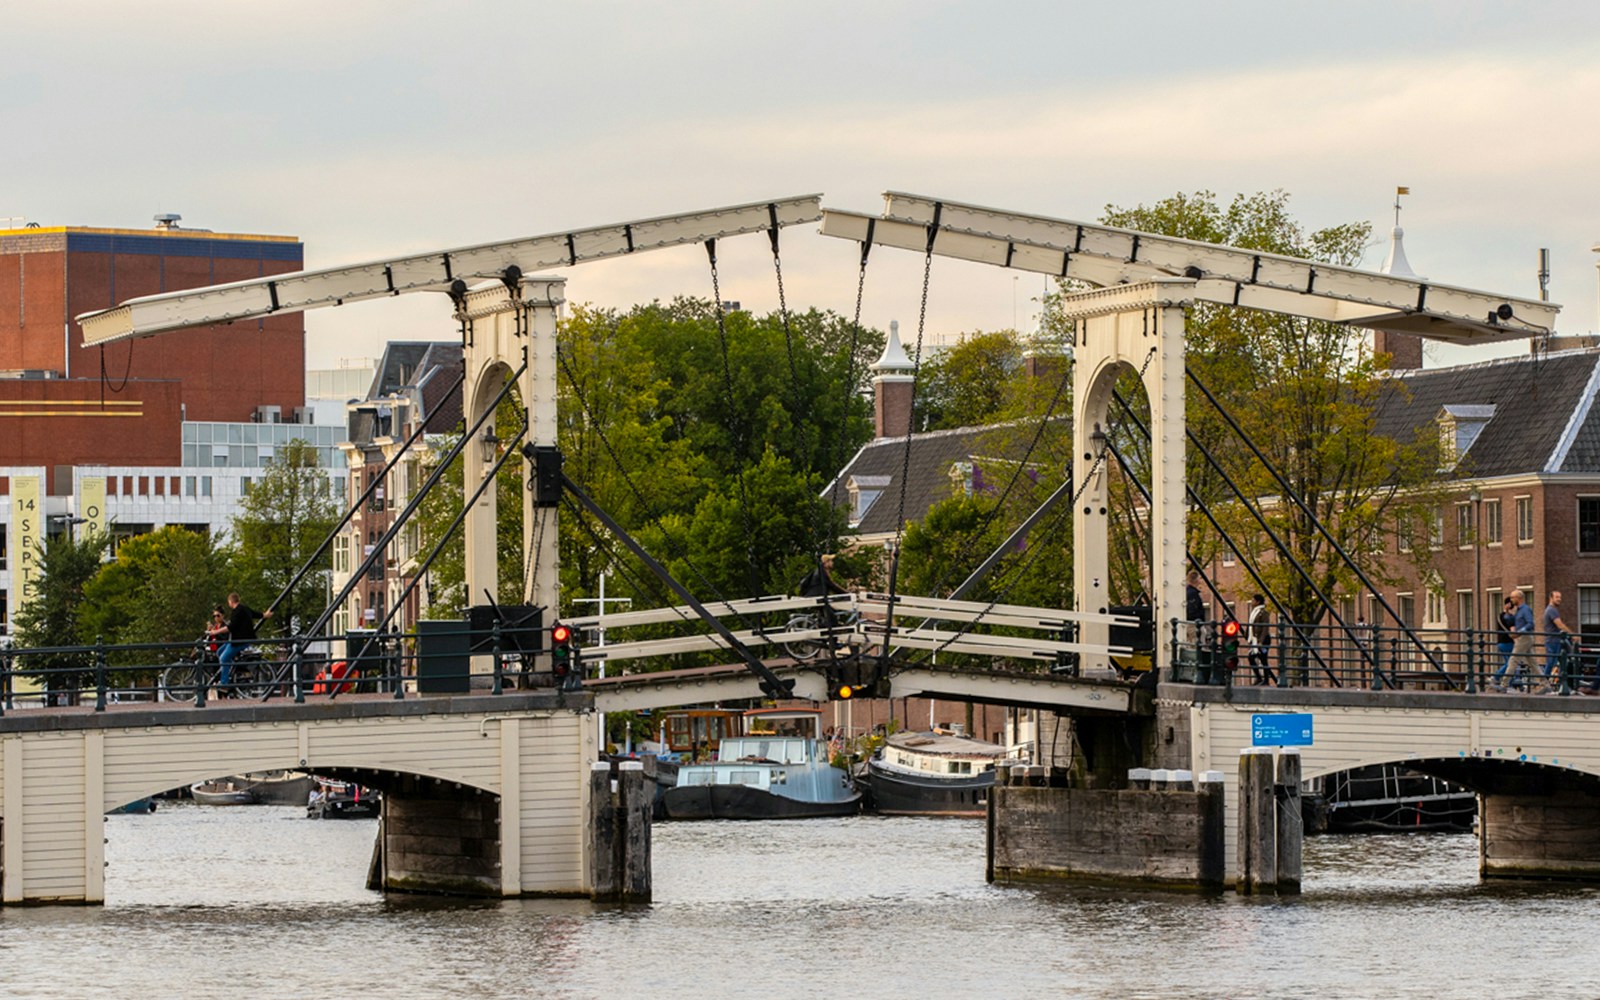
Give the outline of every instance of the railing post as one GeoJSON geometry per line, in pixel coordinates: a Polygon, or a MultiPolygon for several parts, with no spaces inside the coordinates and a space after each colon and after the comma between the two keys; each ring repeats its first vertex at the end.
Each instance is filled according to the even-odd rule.
{"type": "MultiPolygon", "coordinates": [[[[1276,651],[1277,667],[1275,681],[1275,685],[1280,688],[1290,687],[1287,666],[1287,630],[1282,618],[1271,627],[1277,632],[1276,651]]],[[[1270,664],[1274,654],[1269,652],[1268,659],[1270,664]]]]}
{"type": "Polygon", "coordinates": [[[102,712],[106,710],[107,696],[107,679],[106,658],[102,636],[97,634],[95,641],[94,664],[95,671],[96,697],[95,712],[102,712]]]}
{"type": "Polygon", "coordinates": [[[493,684],[492,693],[499,696],[502,692],[501,633],[498,615],[492,623],[491,634],[491,649],[493,668],[493,684]]]}
{"type": "Polygon", "coordinates": [[[1479,638],[1478,633],[1474,630],[1468,630],[1466,644],[1466,676],[1465,690],[1467,694],[1476,693],[1477,689],[1478,648],[1479,638]]]}
{"type": "MultiPolygon", "coordinates": [[[[397,646],[394,658],[394,675],[393,679],[395,700],[404,700],[404,678],[405,640],[403,635],[396,639],[397,646]]],[[[413,622],[413,629],[417,628],[413,622]]]]}
{"type": "Polygon", "coordinates": [[[302,705],[305,701],[303,675],[305,667],[305,638],[297,634],[292,639],[290,650],[293,698],[294,703],[302,705]]]}
{"type": "MultiPolygon", "coordinates": [[[[207,699],[207,688],[209,683],[208,670],[206,659],[206,640],[202,638],[196,642],[194,658],[195,700],[195,708],[205,708],[207,699]]],[[[218,645],[219,663],[222,645],[218,645]]]]}
{"type": "Polygon", "coordinates": [[[1568,696],[1573,693],[1572,674],[1575,658],[1574,645],[1570,639],[1561,636],[1561,650],[1558,656],[1556,667],[1560,674],[1560,680],[1558,689],[1559,695],[1568,696]]]}
{"type": "Polygon", "coordinates": [[[12,707],[12,657],[6,652],[0,652],[0,717],[4,716],[6,710],[12,707]]]}

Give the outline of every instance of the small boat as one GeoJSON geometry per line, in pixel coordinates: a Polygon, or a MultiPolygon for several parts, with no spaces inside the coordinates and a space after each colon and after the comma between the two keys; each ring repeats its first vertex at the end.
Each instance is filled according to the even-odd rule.
{"type": "Polygon", "coordinates": [[[986,814],[988,794],[994,783],[996,766],[1019,761],[1006,747],[968,736],[959,729],[893,733],[875,756],[867,762],[864,778],[869,809],[887,815],[929,815],[977,817],[986,814]]]}
{"type": "Polygon", "coordinates": [[[196,804],[215,806],[251,805],[257,802],[255,793],[237,777],[230,777],[199,782],[190,786],[190,793],[196,804]]]}
{"type": "Polygon", "coordinates": [[[312,774],[302,771],[281,770],[265,772],[252,772],[229,779],[252,791],[255,801],[262,804],[299,806],[307,802],[316,780],[312,774]]]}
{"type": "Polygon", "coordinates": [[[154,798],[146,797],[137,799],[109,811],[107,815],[116,814],[126,814],[141,815],[153,813],[157,807],[154,798]]]}
{"type": "Polygon", "coordinates": [[[685,763],[679,767],[676,785],[663,793],[662,804],[668,819],[782,819],[852,815],[859,810],[861,796],[847,771],[829,763],[827,744],[821,738],[821,711],[813,709],[758,709],[744,713],[745,733],[722,738],[718,760],[701,763],[685,763]]]}
{"type": "Polygon", "coordinates": [[[319,777],[315,777],[315,787],[310,791],[307,807],[307,817],[315,819],[363,819],[378,818],[381,808],[381,794],[353,783],[341,782],[319,777]]]}

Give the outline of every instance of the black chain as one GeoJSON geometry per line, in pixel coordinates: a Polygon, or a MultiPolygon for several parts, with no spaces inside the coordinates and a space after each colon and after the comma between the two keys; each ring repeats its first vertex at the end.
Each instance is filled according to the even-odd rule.
{"type": "Polygon", "coordinates": [[[735,476],[738,489],[739,507],[745,542],[747,585],[753,597],[757,596],[761,588],[756,574],[754,528],[750,516],[745,480],[745,468],[748,463],[748,449],[745,434],[739,429],[723,308],[720,291],[714,238],[705,242],[707,250],[713,287],[714,306],[727,400],[729,422],[733,430],[735,458],[738,465],[735,476]]]}

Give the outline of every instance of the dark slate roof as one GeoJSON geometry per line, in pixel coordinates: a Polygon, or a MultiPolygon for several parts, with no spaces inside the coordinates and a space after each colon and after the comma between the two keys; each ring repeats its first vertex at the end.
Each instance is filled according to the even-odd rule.
{"type": "Polygon", "coordinates": [[[370,443],[377,434],[378,412],[385,407],[384,400],[400,395],[416,402],[421,419],[427,420],[429,432],[438,433],[452,431],[462,418],[461,393],[448,393],[464,365],[463,350],[458,342],[389,342],[379,364],[367,399],[349,411],[349,441],[360,444],[370,443]]]}
{"type": "MultiPolygon", "coordinates": [[[[952,496],[956,488],[950,475],[953,464],[966,461],[978,466],[978,489],[999,494],[1010,477],[1004,465],[984,471],[984,460],[1018,460],[1026,454],[1037,427],[1036,423],[981,426],[913,434],[904,509],[906,522],[921,521],[931,506],[952,496]]],[[[838,503],[849,506],[848,485],[852,479],[872,478],[874,487],[883,489],[856,529],[865,535],[893,532],[900,501],[901,474],[905,461],[905,437],[876,439],[861,448],[836,479],[838,503]]],[[[1032,465],[1058,467],[1066,464],[1065,419],[1058,419],[1027,460],[1032,465]]],[[[1047,495],[1044,487],[1013,491],[1014,499],[1030,498],[1035,505],[1047,495]]],[[[831,482],[822,494],[827,497],[835,487],[831,482]]]]}
{"type": "Polygon", "coordinates": [[[436,346],[436,342],[414,342],[392,341],[387,344],[382,358],[377,366],[367,398],[372,399],[392,395],[404,387],[413,384],[424,358],[432,348],[436,346]]]}
{"type": "Polygon", "coordinates": [[[1494,413],[1458,464],[1459,475],[1484,478],[1549,471],[1600,473],[1600,407],[1590,406],[1600,378],[1600,350],[1586,349],[1536,356],[1532,354],[1468,365],[1398,373],[1392,390],[1385,393],[1378,406],[1377,432],[1404,441],[1415,440],[1418,434],[1436,434],[1438,415],[1442,409],[1494,405],[1494,413]]]}

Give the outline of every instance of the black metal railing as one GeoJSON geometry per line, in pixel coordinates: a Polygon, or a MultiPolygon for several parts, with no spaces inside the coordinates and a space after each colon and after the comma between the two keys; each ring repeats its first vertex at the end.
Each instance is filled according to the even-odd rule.
{"type": "Polygon", "coordinates": [[[569,677],[556,679],[543,652],[542,630],[511,627],[472,628],[467,621],[426,622],[426,631],[405,634],[356,630],[343,637],[262,637],[245,644],[223,680],[220,645],[204,640],[182,643],[104,644],[0,649],[0,714],[49,708],[92,708],[95,712],[130,703],[164,707],[283,700],[299,703],[354,694],[384,694],[397,699],[419,694],[488,693],[558,687],[571,690],[581,682],[582,663],[574,662],[569,677]]]}
{"type": "Polygon", "coordinates": [[[1254,627],[1239,621],[1234,635],[1226,622],[1190,622],[1170,621],[1174,680],[1204,684],[1347,688],[1375,690],[1439,690],[1465,692],[1518,692],[1568,695],[1600,690],[1600,644],[1587,644],[1564,635],[1550,641],[1539,632],[1505,644],[1496,631],[1366,625],[1301,624],[1279,621],[1254,627]]]}

